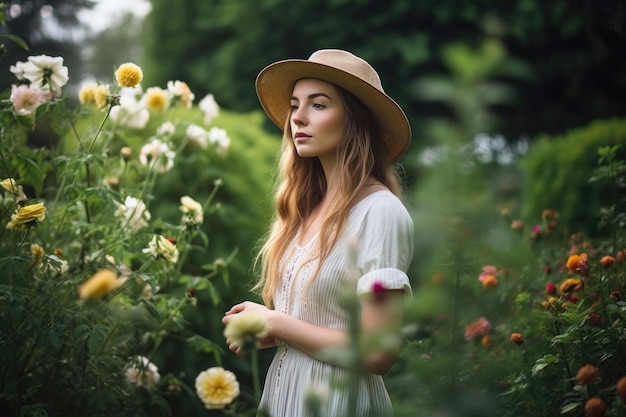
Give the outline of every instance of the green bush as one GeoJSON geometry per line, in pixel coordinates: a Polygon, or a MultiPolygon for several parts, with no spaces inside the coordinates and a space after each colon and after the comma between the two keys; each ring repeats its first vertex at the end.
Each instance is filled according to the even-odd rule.
{"type": "MultiPolygon", "coordinates": [[[[603,146],[611,146],[626,143],[626,119],[597,120],[587,126],[559,135],[546,135],[538,137],[532,144],[530,151],[521,161],[519,165],[524,177],[523,193],[524,207],[523,217],[527,222],[536,217],[546,208],[558,208],[560,215],[560,222],[572,231],[580,231],[592,235],[600,235],[607,231],[598,229],[600,208],[608,206],[614,197],[610,188],[605,184],[596,184],[593,180],[598,160],[597,149],[603,146]]],[[[618,158],[626,159],[626,147],[618,151],[618,158]]]]}

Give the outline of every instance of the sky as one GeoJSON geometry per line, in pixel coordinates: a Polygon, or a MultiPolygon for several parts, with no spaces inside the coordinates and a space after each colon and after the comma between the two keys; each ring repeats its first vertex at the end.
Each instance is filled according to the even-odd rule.
{"type": "Polygon", "coordinates": [[[106,28],[115,17],[131,12],[141,17],[145,16],[151,9],[151,5],[149,1],[145,0],[97,0],[93,9],[81,11],[78,17],[94,31],[100,31],[106,28]]]}

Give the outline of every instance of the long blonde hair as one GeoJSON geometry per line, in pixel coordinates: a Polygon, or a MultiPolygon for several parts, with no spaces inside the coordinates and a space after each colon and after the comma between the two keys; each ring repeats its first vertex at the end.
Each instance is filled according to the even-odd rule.
{"type": "MultiPolygon", "coordinates": [[[[329,253],[340,235],[351,209],[370,175],[382,183],[394,194],[399,195],[401,190],[399,177],[393,165],[388,162],[389,158],[380,140],[379,127],[370,111],[352,94],[335,85],[334,86],[344,103],[346,114],[342,137],[337,150],[338,162],[335,174],[337,183],[337,193],[329,198],[330,204],[322,223],[319,236],[320,248],[320,266],[329,253]]],[[[285,124],[278,170],[279,185],[275,194],[276,212],[274,221],[266,240],[257,257],[257,262],[261,259],[261,277],[253,289],[260,293],[266,306],[273,307],[272,300],[279,283],[281,274],[281,260],[289,247],[313,211],[321,202],[327,191],[326,177],[318,158],[303,158],[297,154],[293,141],[289,117],[285,124]]]]}

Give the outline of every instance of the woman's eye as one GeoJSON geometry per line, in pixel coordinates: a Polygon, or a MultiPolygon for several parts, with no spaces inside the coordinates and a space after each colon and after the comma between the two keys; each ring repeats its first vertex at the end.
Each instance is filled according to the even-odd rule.
{"type": "Polygon", "coordinates": [[[313,106],[313,108],[317,109],[321,109],[325,108],[325,105],[324,105],[320,103],[314,103],[313,106]]]}

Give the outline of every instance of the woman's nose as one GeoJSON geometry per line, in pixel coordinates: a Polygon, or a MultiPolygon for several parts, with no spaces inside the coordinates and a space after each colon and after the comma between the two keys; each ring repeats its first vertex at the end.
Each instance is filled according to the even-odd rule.
{"type": "Polygon", "coordinates": [[[294,110],[292,114],[292,120],[294,124],[300,125],[304,124],[306,122],[306,118],[304,112],[302,108],[297,108],[299,109],[294,110]]]}

